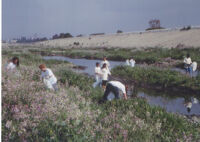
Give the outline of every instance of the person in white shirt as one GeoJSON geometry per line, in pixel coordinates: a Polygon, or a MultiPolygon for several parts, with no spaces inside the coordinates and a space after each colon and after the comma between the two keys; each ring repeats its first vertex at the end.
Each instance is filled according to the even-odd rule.
{"type": "Polygon", "coordinates": [[[102,62],[101,63],[101,67],[103,67],[103,64],[106,64],[108,69],[110,69],[110,63],[108,62],[106,57],[104,57],[102,62]]]}
{"type": "Polygon", "coordinates": [[[119,99],[120,97],[120,91],[122,92],[125,99],[127,99],[127,92],[128,86],[121,83],[122,82],[116,81],[109,81],[107,84],[106,89],[104,93],[103,99],[99,101],[101,102],[99,103],[106,101],[109,94],[112,93],[115,95],[115,99],[119,99]]]}
{"type": "Polygon", "coordinates": [[[97,61],[95,69],[95,77],[96,81],[93,85],[93,88],[97,88],[95,87],[101,84],[102,71],[101,73],[101,70],[100,65],[97,61]]]}
{"type": "Polygon", "coordinates": [[[128,58],[126,61],[126,65],[129,66],[130,66],[130,60],[128,58]]]}
{"type": "Polygon", "coordinates": [[[11,61],[10,61],[6,67],[7,70],[13,70],[17,67],[19,67],[19,58],[17,57],[13,57],[11,61]]]}
{"type": "Polygon", "coordinates": [[[111,73],[109,69],[108,70],[107,65],[108,64],[104,63],[102,69],[101,68],[102,76],[102,88],[106,89],[105,88],[108,81],[108,76],[112,74],[111,73]]]}
{"type": "Polygon", "coordinates": [[[39,67],[41,71],[41,78],[48,89],[50,89],[56,91],[58,90],[57,85],[57,79],[51,70],[52,69],[46,68],[47,67],[43,64],[42,63],[39,67]]]}
{"type": "Polygon", "coordinates": [[[133,67],[135,66],[135,60],[134,59],[130,59],[130,66],[133,67]]]}
{"type": "Polygon", "coordinates": [[[183,62],[186,64],[184,66],[186,70],[186,73],[191,73],[192,69],[191,67],[192,61],[189,54],[188,53],[186,59],[185,57],[183,62]]]}

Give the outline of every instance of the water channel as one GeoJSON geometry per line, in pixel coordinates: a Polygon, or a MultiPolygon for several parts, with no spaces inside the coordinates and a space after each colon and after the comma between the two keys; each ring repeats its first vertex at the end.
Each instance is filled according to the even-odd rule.
{"type": "MultiPolygon", "coordinates": [[[[159,106],[166,109],[169,112],[178,113],[186,115],[196,115],[200,116],[200,96],[199,96],[192,94],[177,94],[163,92],[159,92],[151,89],[139,88],[138,88],[133,91],[135,92],[130,94],[133,94],[135,98],[136,97],[140,97],[145,98],[150,105],[154,105],[159,106]]],[[[77,72],[88,74],[90,76],[94,76],[94,69],[96,62],[101,62],[101,60],[78,59],[73,59],[68,57],[58,56],[44,56],[45,61],[46,60],[50,60],[52,59],[57,60],[61,60],[70,62],[78,66],[83,66],[86,68],[81,70],[79,69],[74,70],[77,72]]],[[[112,68],[116,66],[123,65],[125,64],[125,62],[117,61],[109,61],[112,68]]],[[[184,70],[177,68],[172,69],[183,73],[184,73],[184,70]]],[[[197,73],[193,75],[196,77],[197,73]]]]}

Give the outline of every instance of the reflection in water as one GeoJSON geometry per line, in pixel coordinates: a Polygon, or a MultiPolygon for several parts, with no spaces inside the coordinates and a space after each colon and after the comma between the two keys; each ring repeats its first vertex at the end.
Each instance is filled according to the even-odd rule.
{"type": "Polygon", "coordinates": [[[163,107],[164,108],[169,112],[179,113],[187,115],[200,115],[200,105],[199,101],[200,99],[188,94],[179,94],[173,95],[175,94],[164,93],[158,92],[151,90],[138,89],[138,94],[137,92],[136,96],[145,98],[149,104],[163,107]]]}
{"type": "MultiPolygon", "coordinates": [[[[128,93],[127,92],[128,97],[142,97],[146,99],[150,105],[154,105],[159,106],[165,108],[168,112],[172,112],[184,114],[189,115],[200,115],[200,106],[199,99],[200,101],[200,96],[197,96],[199,97],[189,94],[178,94],[170,93],[160,92],[153,90],[141,88],[134,88],[133,90],[133,86],[130,85],[130,89],[128,93]]],[[[94,75],[94,70],[95,64],[96,62],[100,62],[100,60],[77,59],[67,58],[69,57],[55,56],[47,56],[43,58],[48,60],[51,59],[63,60],[68,61],[74,64],[79,66],[83,66],[88,67],[84,70],[79,70],[79,72],[86,73],[92,76],[94,75]]],[[[111,69],[112,68],[119,65],[123,65],[124,63],[125,62],[109,61],[111,65],[111,69]]],[[[110,100],[112,100],[114,97],[113,93],[112,95],[111,93],[108,98],[110,100]]],[[[177,69],[176,67],[176,70],[182,72],[183,70],[181,69],[177,69]]]]}
{"type": "MultiPolygon", "coordinates": [[[[186,74],[186,70],[185,69],[177,68],[172,68],[172,70],[177,71],[183,74],[186,74]]],[[[195,77],[197,77],[199,73],[198,69],[197,71],[193,71],[190,75],[190,76],[195,77]]]]}

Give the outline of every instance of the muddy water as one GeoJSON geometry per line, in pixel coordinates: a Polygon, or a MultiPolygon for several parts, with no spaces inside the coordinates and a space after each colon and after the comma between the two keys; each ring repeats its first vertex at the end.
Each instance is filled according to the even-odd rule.
{"type": "MultiPolygon", "coordinates": [[[[134,90],[129,97],[140,97],[145,98],[150,105],[154,105],[163,107],[164,108],[169,112],[180,113],[180,114],[189,115],[196,115],[200,116],[200,96],[196,96],[192,94],[171,94],[163,92],[159,92],[154,90],[151,90],[143,88],[138,88],[134,90]]],[[[94,69],[96,62],[101,62],[101,60],[97,60],[79,59],[74,59],[66,57],[58,56],[45,56],[44,59],[49,60],[51,59],[62,60],[70,62],[78,66],[83,66],[87,67],[83,70],[74,70],[77,72],[85,73],[91,76],[95,75],[94,74],[94,69]]],[[[125,63],[126,62],[110,61],[111,68],[112,68],[119,65],[124,65],[125,63]]],[[[174,69],[181,72],[184,72],[184,70],[180,69],[174,69]]],[[[112,99],[112,96],[110,96],[110,99],[112,99]]]]}

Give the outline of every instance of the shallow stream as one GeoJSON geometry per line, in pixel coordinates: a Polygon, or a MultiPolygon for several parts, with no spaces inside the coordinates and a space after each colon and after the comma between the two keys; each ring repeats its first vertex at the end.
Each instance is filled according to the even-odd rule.
{"type": "MultiPolygon", "coordinates": [[[[159,106],[165,108],[168,112],[181,113],[179,114],[190,115],[196,115],[200,116],[200,96],[199,96],[192,94],[177,94],[163,92],[159,92],[151,89],[139,88],[135,88],[133,92],[129,93],[129,97],[140,97],[145,98],[150,105],[154,105],[159,106]]],[[[67,61],[73,63],[74,65],[87,67],[84,69],[75,69],[76,72],[79,72],[87,74],[90,76],[94,76],[94,69],[96,62],[101,62],[101,60],[78,59],[73,59],[68,57],[58,56],[44,56],[45,61],[46,60],[51,60],[51,59],[67,61]]],[[[117,61],[109,61],[112,68],[116,66],[123,65],[125,64],[125,62],[117,61]]],[[[183,73],[184,73],[184,69],[174,68],[172,69],[183,73]]],[[[197,73],[194,73],[193,76],[197,76],[197,73]]]]}

